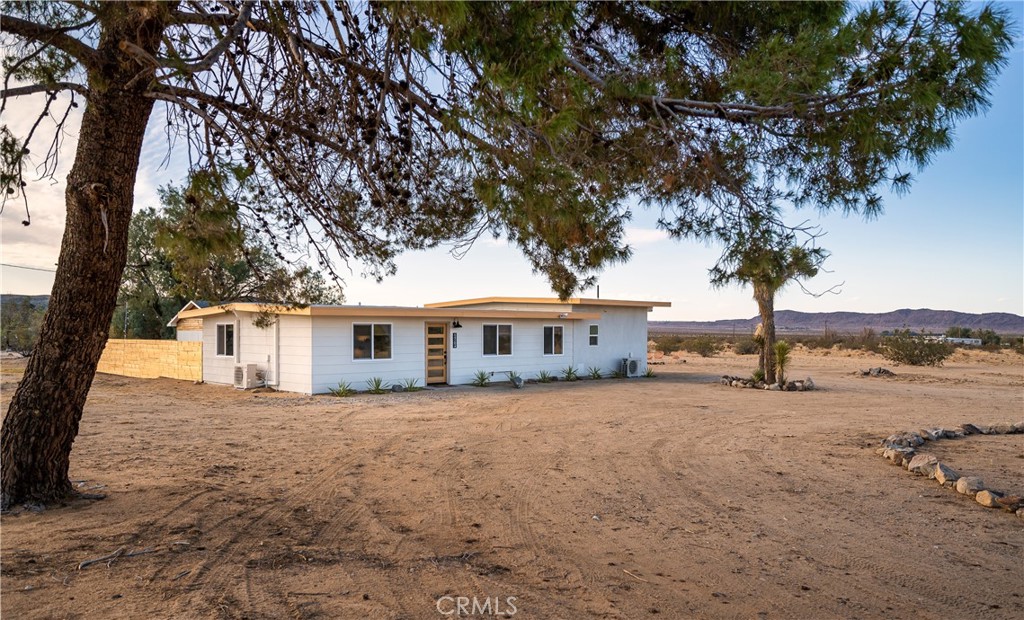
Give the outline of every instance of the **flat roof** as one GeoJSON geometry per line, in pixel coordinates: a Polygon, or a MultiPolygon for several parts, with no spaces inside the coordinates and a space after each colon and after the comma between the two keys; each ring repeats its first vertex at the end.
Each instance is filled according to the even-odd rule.
{"type": "Polygon", "coordinates": [[[471,305],[476,305],[490,303],[512,303],[535,304],[568,305],[618,306],[623,307],[671,307],[671,302],[590,298],[571,298],[564,300],[552,298],[504,297],[486,297],[482,298],[439,302],[424,305],[427,308],[448,308],[471,305]]]}
{"type": "Polygon", "coordinates": [[[476,318],[589,320],[602,318],[599,313],[520,310],[502,310],[463,308],[449,308],[384,306],[316,305],[301,307],[292,307],[276,304],[234,303],[196,309],[179,311],[177,319],[199,318],[232,312],[266,312],[279,315],[312,316],[343,316],[433,318],[447,319],[476,318]]]}

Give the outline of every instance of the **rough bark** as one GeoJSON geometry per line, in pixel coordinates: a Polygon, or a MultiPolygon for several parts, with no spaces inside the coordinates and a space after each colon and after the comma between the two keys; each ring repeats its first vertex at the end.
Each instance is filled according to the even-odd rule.
{"type": "Polygon", "coordinates": [[[775,290],[762,284],[753,283],[754,297],[757,304],[762,325],[761,360],[761,367],[764,373],[764,379],[767,384],[772,384],[776,382],[776,364],[774,348],[776,340],[776,334],[774,318],[774,298],[775,290]]]}
{"type": "Polygon", "coordinates": [[[156,50],[163,28],[163,18],[172,6],[153,2],[100,4],[100,18],[102,30],[97,51],[101,64],[89,70],[89,94],[83,115],[77,151],[66,189],[66,224],[56,276],[37,345],[9,407],[0,432],[0,454],[3,464],[1,505],[5,508],[24,502],[50,503],[65,499],[73,492],[68,477],[70,455],[96,368],[105,345],[126,258],[128,227],[132,212],[134,188],[139,159],[153,100],[140,95],[149,81],[137,63],[119,51],[119,43],[127,40],[150,52],[156,50]]]}

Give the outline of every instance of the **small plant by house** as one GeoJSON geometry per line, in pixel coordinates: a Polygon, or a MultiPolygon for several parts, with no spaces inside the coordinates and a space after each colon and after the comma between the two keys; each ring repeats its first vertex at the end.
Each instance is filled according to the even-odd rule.
{"type": "Polygon", "coordinates": [[[487,387],[490,383],[490,373],[486,371],[482,370],[478,370],[474,375],[474,377],[471,383],[473,386],[480,387],[487,387]]]}
{"type": "Polygon", "coordinates": [[[643,375],[646,378],[652,378],[656,377],[656,373],[652,367],[648,366],[646,370],[643,375]]]}
{"type": "Polygon", "coordinates": [[[367,380],[366,384],[368,388],[368,392],[372,394],[383,394],[391,387],[382,377],[374,377],[367,380]]]}
{"type": "Polygon", "coordinates": [[[602,371],[599,367],[593,366],[587,368],[587,374],[589,378],[594,380],[601,379],[605,376],[602,371]]]}
{"type": "Polygon", "coordinates": [[[540,370],[537,375],[537,381],[540,383],[549,383],[554,380],[555,377],[549,372],[544,370],[540,370]]]}
{"type": "Polygon", "coordinates": [[[402,386],[404,391],[411,392],[419,391],[424,389],[423,387],[418,385],[419,380],[415,378],[410,378],[402,381],[402,386]]]}
{"type": "Polygon", "coordinates": [[[883,356],[894,363],[918,366],[940,366],[953,352],[953,347],[947,343],[935,340],[929,340],[912,334],[909,329],[895,331],[892,335],[883,338],[880,348],[883,356]]]}
{"type": "Polygon", "coordinates": [[[562,378],[566,381],[577,381],[579,378],[579,371],[575,366],[571,365],[561,370],[562,378]]]}
{"type": "Polygon", "coordinates": [[[626,375],[621,371],[621,370],[617,369],[610,374],[610,378],[616,379],[620,379],[625,378],[626,375]]]}
{"type": "Polygon", "coordinates": [[[356,394],[357,392],[351,385],[349,382],[343,380],[339,382],[338,387],[329,388],[331,393],[335,396],[340,397],[348,397],[356,394]]]}
{"type": "Polygon", "coordinates": [[[509,371],[506,373],[508,378],[513,387],[520,389],[524,386],[524,381],[519,373],[515,371],[509,371]]]}

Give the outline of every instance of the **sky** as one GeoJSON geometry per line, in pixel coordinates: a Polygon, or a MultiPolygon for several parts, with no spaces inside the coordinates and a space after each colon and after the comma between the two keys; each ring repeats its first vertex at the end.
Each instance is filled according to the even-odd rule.
{"type": "MultiPolygon", "coordinates": [[[[993,88],[989,111],[959,123],[953,149],[937,154],[929,166],[916,174],[910,193],[902,196],[885,195],[885,213],[872,221],[800,210],[789,219],[817,223],[826,233],[819,243],[832,253],[822,273],[804,283],[811,296],[793,284],[778,295],[775,308],[811,312],[886,312],[903,308],[1024,314],[1024,47],[1020,34],[1024,18],[1024,2],[1008,4],[1017,25],[1017,39],[1008,63],[993,88]]],[[[656,228],[657,213],[637,206],[626,233],[634,255],[627,263],[609,267],[599,275],[600,297],[612,299],[634,299],[672,302],[671,308],[655,308],[651,320],[710,320],[753,317],[757,312],[748,287],[710,288],[707,271],[719,256],[719,248],[690,241],[673,241],[656,228]]],[[[465,257],[456,260],[446,248],[405,253],[397,260],[398,272],[381,283],[362,277],[359,264],[339,265],[347,304],[416,306],[436,301],[491,296],[552,297],[546,278],[532,273],[529,262],[503,240],[479,239],[465,257]]],[[[74,153],[76,128],[65,137],[63,158],[55,181],[44,180],[28,185],[32,225],[24,227],[25,211],[19,202],[8,203],[0,218],[0,293],[48,294],[53,282],[52,272],[20,268],[55,269],[64,225],[64,181],[74,153]]],[[[186,164],[177,149],[168,164],[163,114],[155,110],[147,138],[135,191],[136,207],[158,206],[157,187],[185,180],[186,164]]],[[[17,133],[33,122],[32,111],[41,100],[22,100],[9,107],[3,120],[17,133]]],[[[598,292],[592,288],[580,295],[593,298],[598,292]]]]}

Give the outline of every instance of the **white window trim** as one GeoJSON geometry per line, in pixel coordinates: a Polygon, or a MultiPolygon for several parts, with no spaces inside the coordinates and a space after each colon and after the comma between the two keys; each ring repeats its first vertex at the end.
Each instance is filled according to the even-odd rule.
{"type": "Polygon", "coordinates": [[[485,323],[481,325],[481,357],[487,358],[502,357],[513,357],[515,348],[514,345],[514,325],[511,323],[485,323]],[[484,330],[486,327],[492,325],[498,327],[506,325],[510,327],[510,352],[506,354],[502,354],[499,350],[498,339],[500,339],[500,330],[496,329],[496,337],[495,346],[496,353],[492,354],[483,353],[484,341],[484,330]]]}
{"type": "Polygon", "coordinates": [[[600,328],[599,324],[589,324],[587,336],[588,340],[588,346],[594,347],[595,346],[599,346],[600,340],[600,328]],[[592,327],[596,327],[598,331],[596,334],[592,333],[590,328],[594,328],[592,327]],[[599,339],[597,343],[593,343],[590,338],[595,338],[599,339]]]}
{"type": "Polygon", "coordinates": [[[353,363],[389,362],[394,360],[395,338],[394,323],[378,322],[352,322],[351,339],[352,348],[351,355],[353,363]],[[374,331],[373,327],[379,325],[386,325],[390,327],[391,346],[390,349],[391,356],[387,358],[376,358],[374,347],[374,331]],[[356,326],[365,326],[367,325],[371,327],[370,342],[370,358],[355,358],[355,335],[354,333],[356,326]]]}
{"type": "Polygon", "coordinates": [[[235,359],[238,348],[238,333],[239,331],[235,322],[228,322],[226,323],[216,323],[215,328],[215,357],[222,358],[230,358],[235,359]],[[220,337],[219,335],[221,327],[226,327],[228,326],[232,327],[232,353],[219,353],[220,337]]]}
{"type": "MultiPolygon", "coordinates": [[[[558,324],[542,325],[542,357],[561,357],[565,355],[565,335],[566,331],[564,325],[558,324]],[[543,352],[545,350],[547,342],[544,332],[549,327],[554,328],[556,327],[562,330],[562,353],[552,353],[548,354],[543,352]]],[[[552,341],[552,350],[554,350],[554,344],[552,341]]]]}

